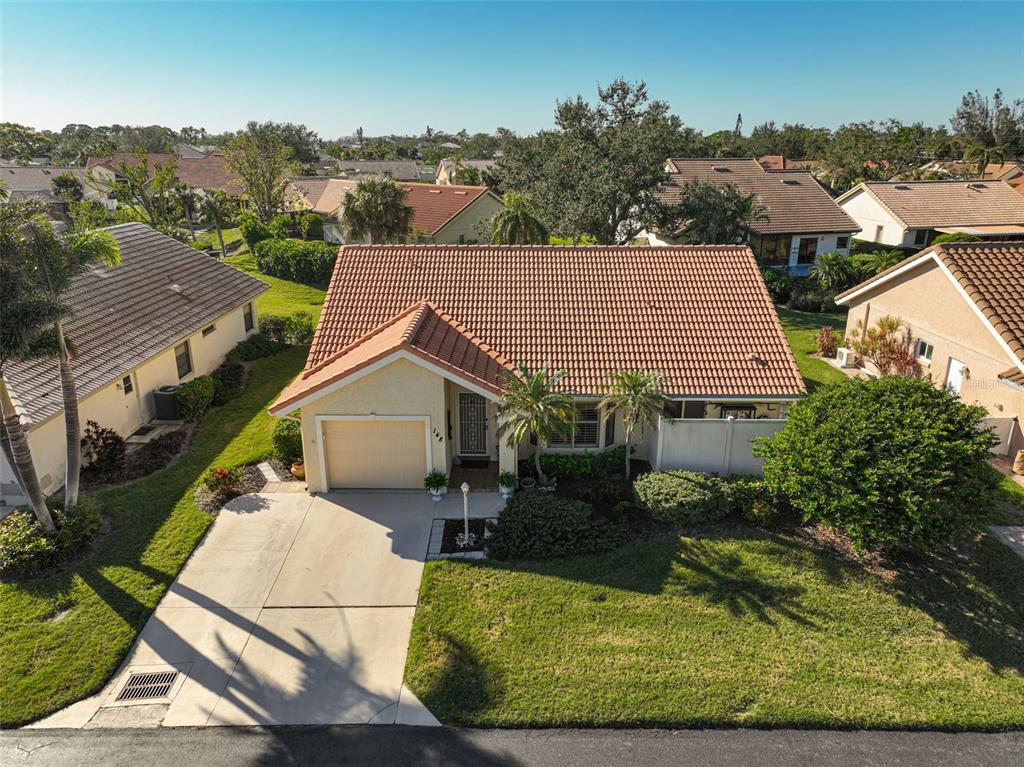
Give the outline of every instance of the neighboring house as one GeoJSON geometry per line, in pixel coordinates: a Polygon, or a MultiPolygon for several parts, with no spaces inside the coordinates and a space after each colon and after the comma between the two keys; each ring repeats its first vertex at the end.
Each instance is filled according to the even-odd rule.
{"type": "Polygon", "coordinates": [[[116,205],[105,193],[95,190],[86,183],[85,171],[78,167],[9,166],[0,168],[0,180],[8,191],[12,201],[31,199],[38,200],[46,204],[53,218],[64,219],[66,212],[66,202],[54,194],[52,189],[53,181],[56,177],[65,174],[70,174],[77,178],[82,186],[84,199],[97,201],[111,209],[116,205]]]}
{"type": "MultiPolygon", "coordinates": [[[[1003,243],[947,243],[928,248],[836,297],[836,303],[849,307],[847,337],[854,335],[858,321],[871,328],[883,315],[897,316],[909,327],[919,364],[937,385],[946,386],[957,393],[965,402],[984,406],[992,417],[1004,419],[1017,418],[1017,422],[1006,426],[1008,438],[1003,450],[1010,453],[1024,447],[1020,421],[1024,416],[1024,242],[1003,243]]],[[[870,363],[861,363],[872,373],[870,363]]]]}
{"type": "MultiPolygon", "coordinates": [[[[1024,195],[1024,168],[1020,163],[1012,162],[1004,163],[989,163],[983,172],[980,180],[1000,180],[1005,181],[1019,194],[1024,195]]],[[[977,169],[975,164],[957,160],[955,161],[933,161],[921,167],[920,172],[924,174],[970,179],[977,178],[977,169]]]]}
{"type": "MultiPolygon", "coordinates": [[[[765,217],[752,223],[749,243],[761,266],[786,269],[797,275],[807,274],[818,256],[833,251],[848,253],[851,238],[859,229],[858,225],[838,207],[830,195],[809,172],[795,171],[778,172],[765,170],[756,159],[669,159],[665,166],[671,180],[657,192],[660,199],[673,204],[679,202],[681,190],[688,181],[707,181],[717,186],[734,185],[746,194],[755,193],[766,210],[765,217]]],[[[670,244],[677,241],[679,233],[649,233],[650,244],[670,244]]]]}
{"type": "MultiPolygon", "coordinates": [[[[625,247],[352,245],[342,246],[305,370],[269,409],[275,417],[301,413],[306,477],[310,492],[340,487],[422,488],[422,477],[431,470],[450,471],[455,459],[487,462],[493,468],[512,471],[533,449],[526,443],[516,452],[497,436],[499,408],[507,377],[520,364],[564,370],[564,388],[574,396],[578,409],[574,429],[546,449],[557,452],[597,451],[626,443],[621,418],[604,418],[597,408],[613,370],[661,370],[670,402],[665,415],[718,431],[740,419],[753,428],[782,422],[755,420],[781,416],[784,408],[806,391],[791,351],[748,246],[625,247]]],[[[662,466],[663,430],[645,429],[633,435],[634,456],[662,466]]]]}
{"type": "Polygon", "coordinates": [[[338,168],[336,172],[346,178],[355,179],[388,175],[399,181],[421,181],[421,175],[420,170],[416,162],[412,160],[390,161],[340,160],[337,164],[338,168]]]}
{"type": "MultiPolygon", "coordinates": [[[[66,323],[67,337],[74,343],[73,369],[75,373],[82,427],[90,419],[127,437],[155,418],[154,389],[178,384],[214,370],[237,343],[259,330],[254,299],[268,288],[265,284],[209,256],[136,222],[107,228],[121,246],[121,264],[115,268],[95,267],[76,279],[66,298],[73,313],[66,323]]],[[[28,362],[7,362],[5,377],[11,396],[28,431],[28,440],[44,493],[54,492],[63,485],[65,466],[64,420],[57,360],[47,358],[28,362]]],[[[9,499],[20,495],[9,466],[0,456],[0,495],[9,499]]]]}
{"type": "MultiPolygon", "coordinates": [[[[165,164],[173,159],[176,163],[176,176],[178,180],[201,192],[217,190],[225,192],[235,197],[242,196],[243,188],[239,175],[228,168],[223,153],[218,150],[198,157],[161,153],[151,153],[146,155],[151,176],[156,164],[165,164]]],[[[138,164],[138,156],[132,153],[120,153],[110,156],[88,158],[85,169],[103,185],[109,185],[121,179],[118,169],[122,161],[133,167],[138,164]]]]}
{"type": "Polygon", "coordinates": [[[185,143],[180,142],[174,145],[175,152],[179,158],[201,159],[207,156],[208,152],[202,148],[193,146],[185,143]]]}
{"type": "Polygon", "coordinates": [[[783,171],[802,170],[812,172],[819,165],[819,161],[812,159],[799,159],[787,158],[781,155],[766,155],[757,158],[757,162],[767,171],[783,171]]]}
{"type": "Polygon", "coordinates": [[[452,158],[443,158],[438,165],[435,174],[435,183],[441,185],[450,185],[456,183],[455,175],[458,167],[471,168],[477,170],[482,174],[495,166],[498,161],[493,159],[473,160],[459,160],[457,161],[452,158]]]}
{"type": "Polygon", "coordinates": [[[836,201],[845,212],[856,221],[860,229],[859,239],[897,247],[919,249],[927,246],[937,234],[962,232],[972,234],[987,240],[1011,240],[1024,238],[1024,197],[1018,194],[1004,181],[937,180],[922,181],[863,182],[839,197],[836,201]]]}
{"type": "MultiPolygon", "coordinates": [[[[400,185],[407,190],[406,204],[413,208],[411,226],[417,241],[425,243],[459,244],[479,241],[481,225],[504,207],[503,202],[485,187],[469,186],[446,186],[405,183],[400,185]]],[[[339,223],[341,208],[346,192],[354,190],[359,182],[349,179],[328,179],[309,177],[292,182],[286,206],[291,210],[314,210],[325,217],[324,239],[329,242],[346,243],[347,239],[339,223]]]]}

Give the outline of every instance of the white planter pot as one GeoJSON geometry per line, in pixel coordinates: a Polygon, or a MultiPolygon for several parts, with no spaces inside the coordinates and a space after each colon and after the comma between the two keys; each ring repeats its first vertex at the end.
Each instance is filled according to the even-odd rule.
{"type": "Polygon", "coordinates": [[[500,486],[499,491],[503,498],[507,500],[514,494],[515,490],[515,486],[500,486]]]}
{"type": "Polygon", "coordinates": [[[439,489],[433,489],[429,491],[431,495],[433,501],[437,502],[441,501],[443,497],[443,492],[439,489]]]}

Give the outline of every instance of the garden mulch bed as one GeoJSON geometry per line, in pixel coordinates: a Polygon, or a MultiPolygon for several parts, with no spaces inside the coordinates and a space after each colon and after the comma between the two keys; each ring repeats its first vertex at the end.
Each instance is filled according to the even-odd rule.
{"type": "Polygon", "coordinates": [[[446,554],[473,551],[482,551],[485,531],[485,519],[470,519],[469,528],[471,534],[476,536],[476,545],[466,548],[459,548],[456,543],[456,537],[464,531],[465,525],[463,519],[447,519],[444,526],[441,549],[441,553],[446,554]]]}
{"type": "Polygon", "coordinates": [[[277,458],[271,458],[267,461],[277,475],[280,481],[285,482],[295,482],[299,480],[291,474],[291,466],[277,458]]]}
{"type": "Polygon", "coordinates": [[[250,465],[243,468],[241,477],[235,492],[228,494],[213,493],[200,484],[196,489],[195,494],[197,504],[205,513],[214,514],[222,508],[227,502],[241,495],[258,492],[266,485],[266,478],[256,465],[250,465]]]}

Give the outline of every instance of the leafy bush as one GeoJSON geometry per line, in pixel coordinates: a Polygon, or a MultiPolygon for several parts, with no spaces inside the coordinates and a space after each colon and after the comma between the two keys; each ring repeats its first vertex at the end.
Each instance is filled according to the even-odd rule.
{"type": "Polygon", "coordinates": [[[255,214],[250,211],[243,211],[239,218],[239,228],[242,236],[251,251],[254,249],[257,243],[270,239],[274,236],[270,227],[259,219],[255,214]]]}
{"type": "Polygon", "coordinates": [[[823,325],[820,329],[816,339],[817,352],[824,357],[831,358],[835,357],[838,349],[838,339],[836,334],[832,327],[823,325]]]}
{"type": "Polygon", "coordinates": [[[181,385],[175,395],[181,413],[184,419],[190,421],[195,420],[201,416],[212,404],[215,392],[214,380],[209,375],[201,375],[181,385]]]}
{"type": "Polygon", "coordinates": [[[518,476],[515,472],[507,471],[500,471],[498,478],[499,487],[514,488],[518,486],[518,476]]]}
{"type": "Polygon", "coordinates": [[[758,440],[754,452],[764,458],[765,481],[774,493],[784,496],[805,520],[819,522],[848,534],[857,550],[876,550],[888,547],[927,550],[955,543],[964,533],[977,528],[990,510],[998,482],[986,463],[995,437],[976,427],[985,409],[963,404],[957,397],[925,380],[895,376],[867,381],[852,380],[818,389],[792,408],[784,429],[771,440],[758,440]]]}
{"type": "Polygon", "coordinates": [[[431,491],[440,490],[448,486],[448,475],[443,472],[435,470],[426,475],[423,481],[424,488],[431,491]]]}
{"type": "Polygon", "coordinates": [[[319,240],[323,239],[323,225],[324,221],[321,215],[312,211],[308,211],[300,215],[298,219],[298,229],[304,240],[316,239],[319,240]]]}
{"type": "Polygon", "coordinates": [[[179,429],[172,432],[168,432],[138,447],[129,454],[126,460],[123,479],[132,480],[147,476],[160,469],[164,468],[180,451],[186,439],[188,432],[184,429],[179,429]]]}
{"type": "Polygon", "coordinates": [[[852,256],[836,251],[819,255],[811,267],[810,273],[812,280],[816,281],[819,287],[828,293],[837,294],[855,285],[860,279],[861,273],[852,256]]]}
{"type": "Polygon", "coordinates": [[[284,333],[284,339],[287,343],[295,345],[309,345],[312,341],[315,327],[311,315],[307,312],[303,311],[299,311],[285,318],[283,331],[284,333]]]}
{"type": "Polygon", "coordinates": [[[271,233],[271,239],[281,239],[286,238],[295,233],[295,227],[291,216],[286,213],[279,213],[272,218],[268,225],[271,233]]]}
{"type": "Polygon", "coordinates": [[[788,508],[772,491],[768,485],[761,477],[742,475],[733,475],[725,478],[724,488],[730,512],[757,526],[770,528],[778,525],[787,519],[788,508]]]}
{"type": "Polygon", "coordinates": [[[626,446],[621,446],[599,452],[567,453],[544,453],[541,457],[541,468],[547,476],[565,480],[623,475],[626,446]]]}
{"type": "Polygon", "coordinates": [[[272,434],[273,453],[276,458],[287,465],[301,461],[303,457],[301,426],[300,422],[287,418],[282,418],[275,423],[272,434]]]}
{"type": "Polygon", "coordinates": [[[279,315],[268,314],[260,316],[260,332],[266,339],[275,344],[282,345],[285,343],[285,331],[286,317],[279,315]]]}
{"type": "Polygon", "coordinates": [[[127,451],[125,439],[113,429],[100,426],[96,421],[88,420],[81,442],[82,456],[85,463],[84,473],[95,482],[109,482],[118,481],[123,474],[127,451]]]}
{"type": "Polygon", "coordinates": [[[807,280],[794,280],[790,297],[786,304],[788,308],[799,311],[816,312],[832,312],[841,311],[834,301],[835,291],[822,288],[813,281],[807,280]]]}
{"type": "Polygon", "coordinates": [[[211,373],[214,384],[214,391],[213,404],[219,406],[238,397],[242,391],[245,372],[245,368],[239,361],[226,361],[211,373]]]}
{"type": "Polygon", "coordinates": [[[237,492],[241,476],[241,469],[237,468],[230,469],[221,467],[215,467],[206,474],[203,479],[203,486],[210,492],[220,497],[233,495],[237,492]]]}
{"type": "Polygon", "coordinates": [[[663,471],[644,474],[634,482],[634,491],[641,505],[657,520],[671,524],[694,524],[720,519],[728,513],[729,506],[722,480],[709,475],[690,471],[663,471]]]}
{"type": "Polygon", "coordinates": [[[963,232],[955,232],[951,233],[944,233],[936,236],[931,242],[931,244],[974,242],[979,242],[983,240],[978,236],[963,232]]]}
{"type": "Polygon", "coordinates": [[[620,529],[594,516],[592,508],[584,502],[565,498],[540,490],[532,490],[512,496],[495,522],[487,522],[491,534],[485,538],[484,547],[487,556],[498,560],[517,559],[539,559],[577,555],[609,550],[621,544],[626,537],[620,529]]]}
{"type": "Polygon", "coordinates": [[[71,559],[93,540],[101,528],[100,508],[91,498],[81,497],[77,506],[69,518],[65,516],[59,498],[48,499],[47,503],[59,528],[56,533],[49,533],[43,530],[29,509],[17,509],[0,521],[0,576],[21,578],[34,576],[71,559]]]}
{"type": "Polygon", "coordinates": [[[789,273],[783,269],[769,269],[762,270],[762,276],[771,299],[775,303],[780,304],[784,304],[789,301],[793,287],[793,279],[789,273]]]}
{"type": "Polygon", "coordinates": [[[262,241],[256,244],[253,250],[258,270],[262,273],[318,287],[326,286],[330,279],[338,251],[338,246],[320,241],[301,241],[289,239],[272,239],[262,241]]]}
{"type": "Polygon", "coordinates": [[[281,350],[283,344],[274,341],[267,337],[262,331],[266,318],[261,316],[261,333],[249,337],[236,345],[226,356],[226,361],[232,362],[245,361],[252,361],[269,356],[281,350]]]}

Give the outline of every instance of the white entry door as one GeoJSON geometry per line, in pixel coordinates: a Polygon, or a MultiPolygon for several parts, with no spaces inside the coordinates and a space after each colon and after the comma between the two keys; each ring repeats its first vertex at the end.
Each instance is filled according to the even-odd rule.
{"type": "Polygon", "coordinates": [[[951,357],[948,370],[945,384],[947,389],[957,395],[960,394],[964,371],[966,367],[964,363],[951,357]]]}

